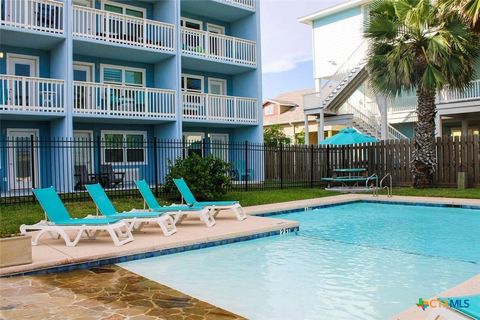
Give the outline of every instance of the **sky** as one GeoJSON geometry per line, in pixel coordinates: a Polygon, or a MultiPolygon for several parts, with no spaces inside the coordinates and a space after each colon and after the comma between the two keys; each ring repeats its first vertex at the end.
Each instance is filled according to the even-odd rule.
{"type": "Polygon", "coordinates": [[[261,20],[261,39],[263,86],[263,99],[273,98],[280,93],[299,89],[314,88],[312,58],[311,27],[298,22],[298,18],[320,10],[347,1],[345,0],[260,0],[261,20]]]}

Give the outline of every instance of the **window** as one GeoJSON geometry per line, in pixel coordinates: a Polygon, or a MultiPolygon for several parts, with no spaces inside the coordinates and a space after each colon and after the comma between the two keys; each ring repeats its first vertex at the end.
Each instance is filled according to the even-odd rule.
{"type": "Polygon", "coordinates": [[[122,14],[126,15],[140,18],[144,18],[146,14],[146,9],[138,7],[132,6],[126,4],[109,2],[105,2],[104,4],[103,2],[103,8],[105,11],[114,12],[112,13],[122,14]]]}
{"type": "Polygon", "coordinates": [[[104,157],[103,159],[105,163],[127,163],[146,164],[146,151],[145,146],[146,132],[129,132],[107,131],[102,133],[104,144],[104,157]]]}
{"type": "Polygon", "coordinates": [[[269,106],[266,106],[264,110],[265,110],[264,113],[265,111],[265,115],[273,115],[274,111],[273,113],[273,106],[271,105],[267,105],[269,106]]]}
{"type": "Polygon", "coordinates": [[[132,68],[128,67],[107,65],[101,65],[101,82],[106,83],[122,84],[126,85],[139,86],[145,86],[145,69],[132,68]]]}
{"type": "Polygon", "coordinates": [[[188,75],[184,74],[181,79],[181,86],[182,90],[197,92],[203,93],[203,86],[204,78],[201,76],[188,75]]]}
{"type": "Polygon", "coordinates": [[[180,23],[181,27],[184,27],[192,29],[201,30],[203,29],[203,25],[202,21],[197,20],[188,18],[181,17],[181,19],[180,23]]]}

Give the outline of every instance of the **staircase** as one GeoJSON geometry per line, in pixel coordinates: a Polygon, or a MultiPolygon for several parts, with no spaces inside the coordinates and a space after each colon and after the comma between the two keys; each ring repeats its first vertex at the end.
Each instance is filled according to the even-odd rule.
{"type": "MultiPolygon", "coordinates": [[[[360,131],[381,140],[381,120],[378,111],[378,105],[374,102],[368,104],[367,107],[363,106],[356,106],[348,100],[357,90],[360,85],[367,80],[368,76],[366,69],[366,65],[367,61],[365,55],[368,43],[365,39],[354,51],[347,60],[322,87],[320,92],[330,92],[327,96],[322,99],[321,106],[325,112],[329,112],[339,114],[353,114],[352,125],[360,131]]],[[[388,139],[408,139],[408,138],[388,123],[388,139]]]]}

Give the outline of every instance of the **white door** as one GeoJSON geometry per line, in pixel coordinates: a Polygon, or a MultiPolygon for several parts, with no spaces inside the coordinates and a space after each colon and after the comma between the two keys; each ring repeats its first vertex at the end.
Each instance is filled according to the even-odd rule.
{"type": "Polygon", "coordinates": [[[93,165],[93,131],[74,131],[74,138],[75,142],[74,153],[74,166],[85,166],[88,173],[92,173],[93,165]]]}
{"type": "Polygon", "coordinates": [[[224,35],[225,33],[225,28],[221,26],[211,24],[207,24],[207,31],[211,34],[209,37],[209,46],[210,54],[216,55],[218,56],[227,57],[227,53],[229,52],[226,42],[223,37],[215,35],[224,35]]]}
{"type": "MultiPolygon", "coordinates": [[[[74,86],[74,109],[91,109],[93,105],[93,98],[94,93],[92,88],[86,85],[84,86],[79,84],[74,86]]],[[[74,63],[73,68],[73,80],[81,82],[93,82],[93,64],[74,63]]]]}
{"type": "Polygon", "coordinates": [[[8,94],[9,104],[15,106],[34,106],[38,105],[38,96],[37,87],[29,80],[23,80],[21,77],[38,77],[38,57],[33,56],[15,55],[7,55],[7,74],[17,76],[20,78],[8,82],[8,94]]]}
{"type": "Polygon", "coordinates": [[[38,155],[37,143],[36,141],[38,137],[38,130],[34,129],[13,129],[7,130],[9,155],[8,159],[9,169],[9,189],[13,190],[30,189],[35,186],[38,187],[39,176],[38,155]],[[32,151],[32,137],[33,135],[34,145],[32,151]]]}
{"type": "Polygon", "coordinates": [[[224,161],[228,162],[228,147],[229,135],[227,134],[214,134],[212,133],[208,135],[210,140],[210,151],[213,156],[221,159],[224,161]]]}

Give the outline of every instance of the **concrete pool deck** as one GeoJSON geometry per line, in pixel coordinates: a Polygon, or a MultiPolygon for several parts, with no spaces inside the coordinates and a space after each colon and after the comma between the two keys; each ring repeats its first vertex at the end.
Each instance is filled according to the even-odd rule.
{"type": "Polygon", "coordinates": [[[217,225],[211,228],[206,228],[204,224],[197,219],[188,219],[178,226],[178,232],[170,237],[164,237],[159,228],[155,226],[145,228],[139,233],[134,233],[135,241],[120,247],[115,247],[107,235],[99,235],[96,240],[81,240],[76,247],[66,247],[63,240],[49,239],[46,235],[37,246],[32,247],[33,263],[26,265],[2,268],[0,270],[0,276],[25,273],[54,267],[69,266],[89,262],[150,253],[162,250],[178,248],[257,235],[300,227],[297,222],[269,217],[255,216],[275,212],[285,212],[293,210],[346,203],[354,201],[373,201],[441,205],[468,206],[480,208],[480,199],[439,198],[429,197],[412,197],[398,196],[388,197],[384,196],[374,197],[369,194],[345,194],[342,195],[246,207],[245,212],[252,216],[241,222],[236,220],[232,213],[224,213],[217,216],[217,225]]]}

